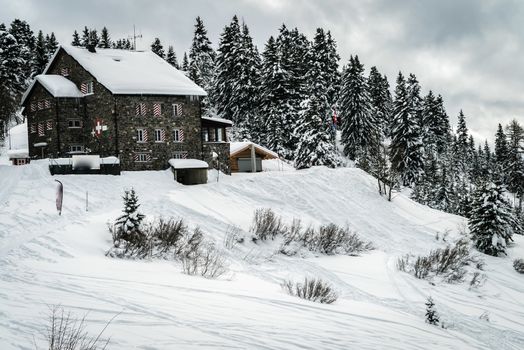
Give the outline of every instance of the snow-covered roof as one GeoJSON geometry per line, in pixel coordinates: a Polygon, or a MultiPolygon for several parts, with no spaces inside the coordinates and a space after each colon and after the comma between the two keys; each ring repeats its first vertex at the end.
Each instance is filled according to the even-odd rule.
{"type": "Polygon", "coordinates": [[[22,158],[27,158],[29,157],[29,153],[28,149],[10,149],[12,150],[8,150],[7,153],[9,159],[22,158]]]}
{"type": "Polygon", "coordinates": [[[271,157],[276,158],[278,158],[278,154],[262,146],[252,142],[248,141],[243,141],[245,142],[231,142],[230,145],[230,156],[234,156],[234,155],[247,149],[251,147],[251,145],[254,145],[255,149],[259,151],[260,152],[264,153],[271,157]]]}
{"type": "Polygon", "coordinates": [[[230,120],[221,118],[213,117],[204,117],[204,116],[200,118],[203,120],[214,122],[217,122],[227,124],[232,126],[233,124],[234,123],[230,120]]]}
{"type": "Polygon", "coordinates": [[[170,166],[171,166],[175,169],[205,169],[209,168],[209,166],[207,162],[201,160],[193,159],[170,159],[169,162],[170,166]]]}
{"type": "Polygon", "coordinates": [[[62,48],[103,85],[114,94],[142,94],[165,95],[192,95],[205,96],[206,92],[181,72],[151,51],[137,51],[114,49],[105,49],[97,48],[95,53],[89,51],[85,48],[62,45],[62,48]]]}
{"type": "Polygon", "coordinates": [[[28,153],[28,142],[27,123],[23,123],[15,126],[8,130],[8,137],[7,144],[9,148],[8,152],[7,152],[10,159],[24,157],[24,154],[28,153]]]}
{"type": "Polygon", "coordinates": [[[22,98],[22,102],[23,104],[29,94],[32,90],[34,86],[37,82],[41,84],[53,97],[65,97],[78,98],[84,96],[75,84],[71,81],[64,77],[60,75],[42,75],[42,74],[35,77],[35,79],[28,89],[27,89],[22,98]]]}

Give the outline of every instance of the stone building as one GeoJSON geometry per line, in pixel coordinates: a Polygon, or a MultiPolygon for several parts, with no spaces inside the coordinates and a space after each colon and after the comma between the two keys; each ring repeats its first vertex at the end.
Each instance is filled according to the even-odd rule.
{"type": "Polygon", "coordinates": [[[154,170],[167,169],[169,159],[194,159],[205,160],[211,165],[219,165],[222,170],[229,174],[229,147],[226,130],[232,123],[223,119],[201,117],[200,99],[206,95],[205,91],[176,69],[152,52],[139,52],[135,51],[61,46],[54,55],[43,74],[38,76],[22,98],[23,112],[27,119],[29,155],[31,159],[68,157],[75,154],[96,154],[102,157],[115,156],[119,158],[122,170],[154,170]]]}

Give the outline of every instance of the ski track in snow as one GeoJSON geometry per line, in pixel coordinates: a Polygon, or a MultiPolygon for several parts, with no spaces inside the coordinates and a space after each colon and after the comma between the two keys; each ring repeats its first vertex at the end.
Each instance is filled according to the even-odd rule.
{"type": "Polygon", "coordinates": [[[169,172],[134,172],[116,176],[49,176],[46,161],[35,161],[31,165],[18,167],[0,165],[0,349],[34,349],[33,338],[44,349],[43,335],[49,305],[59,304],[81,316],[87,312],[88,329],[97,332],[114,316],[118,314],[105,333],[112,338],[109,349],[299,349],[521,349],[524,343],[524,282],[511,266],[512,258],[524,255],[524,239],[518,236],[508,258],[485,258],[487,282],[481,288],[468,290],[468,282],[452,286],[438,282],[436,286],[396,270],[396,258],[406,253],[425,253],[445,243],[435,240],[435,235],[450,230],[449,240],[457,237],[462,218],[435,211],[412,202],[399,193],[391,204],[376,194],[374,179],[357,169],[335,169],[315,168],[301,172],[289,171],[221,176],[219,183],[187,187],[174,183],[169,172]],[[181,274],[178,263],[166,261],[130,261],[107,258],[104,254],[112,242],[105,223],[120,215],[122,190],[134,187],[140,199],[142,212],[149,216],[182,217],[193,227],[200,226],[209,238],[222,245],[228,225],[237,225],[246,233],[255,208],[271,208],[289,223],[294,217],[302,219],[304,225],[334,223],[349,226],[378,248],[359,257],[316,257],[310,254],[302,258],[277,255],[278,242],[245,243],[226,253],[230,256],[232,273],[225,278],[210,280],[181,274]],[[312,303],[286,295],[279,286],[285,279],[300,280],[305,276],[321,277],[334,285],[340,296],[332,306],[312,303]],[[424,324],[425,300],[431,294],[448,330],[424,324]],[[64,183],[64,209],[61,217],[55,211],[55,177],[64,183]],[[85,190],[89,192],[89,212],[85,211],[85,190]],[[478,318],[483,312],[489,312],[490,322],[478,318]]]}

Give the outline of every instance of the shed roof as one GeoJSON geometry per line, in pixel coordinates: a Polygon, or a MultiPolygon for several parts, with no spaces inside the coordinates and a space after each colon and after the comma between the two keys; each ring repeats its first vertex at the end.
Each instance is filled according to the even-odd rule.
{"type": "MultiPolygon", "coordinates": [[[[205,96],[206,92],[191,80],[182,72],[178,70],[154,53],[150,51],[136,51],[116,49],[107,49],[97,48],[95,52],[90,52],[86,48],[63,45],[57,51],[51,61],[52,63],[61,48],[71,56],[103,85],[114,94],[140,94],[163,95],[192,95],[205,96]]],[[[50,63],[45,70],[44,75],[51,65],[50,63]]]]}
{"type": "Polygon", "coordinates": [[[232,157],[241,152],[251,147],[251,145],[254,145],[255,149],[255,151],[261,153],[265,154],[269,158],[278,158],[278,154],[262,146],[257,144],[250,141],[245,141],[243,142],[231,142],[230,145],[230,157],[232,157]]]}
{"type": "Polygon", "coordinates": [[[207,162],[201,160],[193,159],[170,159],[169,162],[170,166],[171,166],[175,169],[205,169],[209,168],[209,166],[207,162]]]}

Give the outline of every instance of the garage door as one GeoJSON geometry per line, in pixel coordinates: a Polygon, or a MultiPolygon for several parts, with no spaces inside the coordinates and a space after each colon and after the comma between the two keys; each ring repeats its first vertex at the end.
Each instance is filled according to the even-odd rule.
{"type": "MultiPolygon", "coordinates": [[[[239,158],[238,160],[238,164],[239,172],[251,172],[251,158],[239,158]]],[[[257,157],[256,160],[256,171],[258,172],[262,171],[262,162],[261,158],[257,157]]]]}

